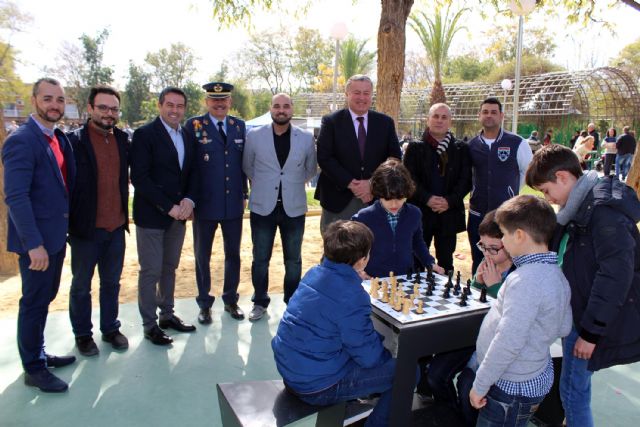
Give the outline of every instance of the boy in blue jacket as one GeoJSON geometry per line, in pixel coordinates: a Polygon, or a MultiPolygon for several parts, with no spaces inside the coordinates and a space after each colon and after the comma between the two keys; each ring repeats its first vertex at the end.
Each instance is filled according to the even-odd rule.
{"type": "Polygon", "coordinates": [[[414,270],[414,254],[424,266],[431,265],[436,272],[441,274],[445,272],[442,267],[435,265],[435,260],[429,253],[423,237],[422,226],[422,214],[419,208],[411,204],[406,203],[407,198],[411,196],[415,190],[415,185],[406,167],[399,161],[395,159],[389,159],[380,165],[374,172],[370,181],[370,186],[373,197],[377,199],[372,205],[360,210],[352,219],[365,224],[372,231],[374,236],[369,263],[367,264],[363,278],[367,279],[373,277],[388,277],[392,271],[397,275],[402,275],[414,270]]]}
{"type": "Polygon", "coordinates": [[[590,427],[594,425],[590,407],[591,391],[591,377],[594,371],[616,365],[640,361],[640,256],[640,234],[636,225],[640,218],[640,203],[634,190],[614,177],[599,178],[595,171],[583,172],[576,157],[571,150],[559,145],[551,145],[536,152],[526,174],[526,184],[541,191],[549,202],[560,206],[557,216],[558,227],[551,248],[557,252],[564,273],[570,284],[573,327],[568,337],[563,340],[563,361],[560,382],[560,391],[568,426],[590,427]]]}
{"type": "Polygon", "coordinates": [[[324,256],[321,264],[313,267],[305,274],[287,307],[272,343],[276,365],[288,390],[307,403],[315,405],[328,405],[375,393],[381,393],[380,398],[365,426],[388,426],[392,383],[395,370],[395,360],[383,346],[381,336],[375,331],[370,317],[371,309],[370,297],[362,287],[360,274],[367,264],[373,236],[370,230],[361,223],[340,220],[329,225],[323,236],[324,246],[324,256]]]}

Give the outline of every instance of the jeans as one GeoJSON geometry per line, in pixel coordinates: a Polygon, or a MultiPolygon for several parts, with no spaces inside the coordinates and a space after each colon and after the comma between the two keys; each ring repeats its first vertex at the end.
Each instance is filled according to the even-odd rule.
{"type": "Polygon", "coordinates": [[[617,159],[619,166],[619,171],[622,176],[622,180],[625,180],[629,172],[631,165],[633,157],[633,154],[625,154],[621,155],[617,155],[616,161],[617,159]]]}
{"type": "Polygon", "coordinates": [[[565,414],[568,427],[589,427],[594,426],[590,405],[591,397],[591,378],[594,372],[587,370],[588,360],[577,358],[573,356],[573,350],[578,337],[579,336],[574,326],[569,335],[562,340],[563,354],[562,367],[560,381],[560,394],[565,414]]]}
{"type": "Polygon", "coordinates": [[[480,409],[476,426],[479,427],[496,427],[500,426],[521,427],[526,427],[530,419],[537,410],[545,396],[534,397],[530,397],[509,395],[493,384],[486,396],[487,403],[484,407],[480,409]]]}
{"type": "Polygon", "coordinates": [[[364,368],[351,361],[346,375],[337,383],[327,389],[311,394],[297,395],[301,400],[313,405],[325,406],[344,401],[353,400],[357,398],[375,393],[382,393],[365,425],[369,427],[380,426],[388,426],[389,422],[390,408],[392,387],[395,371],[396,360],[390,357],[387,362],[380,366],[372,368],[364,368]]]}
{"type": "Polygon", "coordinates": [[[93,238],[87,239],[73,236],[69,236],[69,241],[71,248],[71,266],[73,277],[70,290],[69,313],[74,335],[78,337],[92,335],[92,328],[91,315],[92,311],[91,292],[91,282],[97,264],[100,281],[99,299],[100,303],[100,329],[103,334],[118,330],[120,326],[118,319],[120,281],[123,265],[125,250],[125,231],[123,226],[111,232],[101,229],[95,229],[93,238]]]}
{"type": "Polygon", "coordinates": [[[250,216],[251,234],[253,246],[252,277],[254,292],[252,299],[253,303],[266,308],[269,304],[270,298],[268,294],[269,276],[269,267],[276,231],[279,228],[282,245],[285,271],[284,282],[284,302],[287,303],[297,288],[301,278],[302,267],[301,250],[305,224],[305,215],[294,217],[288,217],[282,204],[278,202],[273,211],[268,215],[264,216],[251,212],[250,216]]]}

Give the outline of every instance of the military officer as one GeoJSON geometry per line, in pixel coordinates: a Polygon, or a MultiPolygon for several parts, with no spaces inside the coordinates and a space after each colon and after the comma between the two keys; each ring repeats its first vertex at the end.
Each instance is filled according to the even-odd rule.
{"type": "Polygon", "coordinates": [[[232,102],[231,93],[234,85],[222,82],[211,82],[202,86],[206,93],[207,114],[188,119],[185,127],[190,137],[195,139],[197,147],[197,167],[201,185],[197,205],[194,211],[193,229],[198,293],[196,300],[200,308],[198,320],[202,325],[211,323],[211,308],[215,298],[210,294],[211,286],[210,260],[214,236],[219,224],[222,230],[225,257],[224,270],[224,283],[222,296],[225,311],[229,312],[232,318],[239,320],[244,319],[244,314],[238,305],[238,289],[240,270],[240,248],[243,212],[246,207],[247,193],[247,179],[242,170],[242,156],[246,133],[244,121],[228,114],[232,102]]]}

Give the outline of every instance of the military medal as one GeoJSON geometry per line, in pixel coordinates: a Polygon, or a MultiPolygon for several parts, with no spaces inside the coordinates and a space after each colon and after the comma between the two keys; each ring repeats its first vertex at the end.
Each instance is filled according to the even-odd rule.
{"type": "Polygon", "coordinates": [[[209,161],[209,154],[205,153],[203,157],[204,161],[207,162],[209,161]]]}

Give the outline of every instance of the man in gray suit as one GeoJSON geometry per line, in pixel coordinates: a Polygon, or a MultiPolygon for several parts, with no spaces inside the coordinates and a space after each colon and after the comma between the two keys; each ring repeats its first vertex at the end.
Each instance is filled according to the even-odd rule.
{"type": "Polygon", "coordinates": [[[284,287],[284,300],[286,304],[297,287],[301,277],[301,248],[305,224],[305,214],[307,210],[305,183],[316,175],[317,163],[313,135],[289,123],[293,114],[293,104],[289,95],[281,93],[273,96],[270,109],[273,123],[252,130],[247,134],[243,157],[243,170],[251,182],[251,190],[249,200],[251,232],[253,247],[252,280],[254,291],[252,299],[254,305],[248,320],[255,321],[263,317],[270,301],[268,293],[268,271],[276,230],[280,230],[285,268],[284,287]]]}

